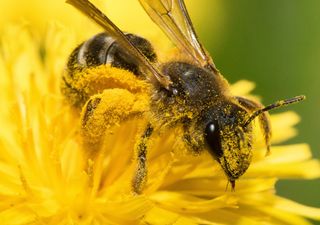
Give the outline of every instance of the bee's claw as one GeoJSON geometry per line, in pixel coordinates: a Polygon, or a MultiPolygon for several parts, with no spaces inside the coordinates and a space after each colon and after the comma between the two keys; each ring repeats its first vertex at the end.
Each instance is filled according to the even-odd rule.
{"type": "Polygon", "coordinates": [[[234,192],[235,192],[235,180],[230,180],[231,186],[231,191],[234,192]]]}
{"type": "Polygon", "coordinates": [[[271,148],[270,144],[267,144],[267,150],[265,156],[267,156],[271,155],[271,148]]]}
{"type": "Polygon", "coordinates": [[[229,183],[231,184],[231,192],[234,192],[235,190],[235,180],[228,180],[225,191],[229,190],[228,189],[229,183]]]}

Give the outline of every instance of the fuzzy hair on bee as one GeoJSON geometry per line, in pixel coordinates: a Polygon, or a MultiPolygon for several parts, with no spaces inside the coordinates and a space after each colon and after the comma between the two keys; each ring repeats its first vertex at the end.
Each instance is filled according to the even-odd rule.
{"type": "Polygon", "coordinates": [[[147,179],[147,166],[148,142],[155,132],[171,132],[172,127],[180,126],[184,134],[180,137],[188,151],[197,155],[207,150],[212,157],[221,167],[234,190],[236,181],[246,172],[250,165],[254,150],[252,144],[253,140],[252,121],[257,117],[264,137],[268,154],[270,150],[271,128],[268,111],[276,108],[303,100],[305,96],[299,96],[276,102],[265,107],[261,103],[239,96],[232,96],[229,84],[216,67],[208,53],[199,42],[183,0],[139,0],[141,5],[149,16],[162,30],[186,60],[173,60],[163,63],[158,61],[156,52],[148,40],[137,35],[123,32],[105,15],[88,0],[67,0],[72,5],[93,20],[104,29],[103,33],[98,34],[76,47],[69,57],[66,71],[62,77],[61,89],[70,104],[82,111],[81,122],[81,131],[89,152],[94,150],[101,142],[104,134],[108,128],[132,116],[138,115],[146,117],[148,122],[141,137],[135,145],[135,154],[136,170],[132,180],[132,190],[138,194],[142,193],[147,179]],[[100,70],[101,66],[108,66],[108,73],[101,75],[100,70]],[[124,72],[117,73],[120,69],[124,72]]]}

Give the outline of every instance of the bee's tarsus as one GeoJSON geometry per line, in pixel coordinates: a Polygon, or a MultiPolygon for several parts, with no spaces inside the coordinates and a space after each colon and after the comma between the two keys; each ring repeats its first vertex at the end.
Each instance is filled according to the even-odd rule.
{"type": "Polygon", "coordinates": [[[271,146],[269,145],[267,145],[267,150],[265,156],[267,156],[271,155],[271,146]]]}
{"type": "Polygon", "coordinates": [[[229,180],[229,181],[231,185],[231,192],[235,192],[235,180],[229,180]]]}
{"type": "Polygon", "coordinates": [[[137,160],[137,166],[136,170],[135,175],[132,181],[132,186],[133,192],[137,194],[141,194],[143,190],[144,184],[146,183],[147,177],[147,167],[146,163],[147,159],[147,143],[149,139],[152,134],[153,130],[152,126],[149,123],[144,133],[137,144],[137,150],[136,154],[137,160]]]}
{"type": "Polygon", "coordinates": [[[235,180],[232,180],[228,179],[225,190],[225,192],[227,192],[229,187],[229,184],[231,184],[231,192],[235,192],[235,180]]]}

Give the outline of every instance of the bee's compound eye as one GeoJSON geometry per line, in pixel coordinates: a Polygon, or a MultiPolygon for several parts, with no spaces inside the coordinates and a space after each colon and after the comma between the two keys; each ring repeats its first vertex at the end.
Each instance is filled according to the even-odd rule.
{"type": "Polygon", "coordinates": [[[215,132],[217,129],[215,125],[213,124],[215,123],[209,123],[207,126],[206,132],[209,134],[211,134],[215,133],[215,132]]]}
{"type": "Polygon", "coordinates": [[[221,143],[220,132],[218,124],[213,122],[211,122],[207,124],[205,130],[205,138],[207,143],[209,147],[209,152],[216,158],[220,158],[223,154],[222,148],[221,147],[221,143]]]}

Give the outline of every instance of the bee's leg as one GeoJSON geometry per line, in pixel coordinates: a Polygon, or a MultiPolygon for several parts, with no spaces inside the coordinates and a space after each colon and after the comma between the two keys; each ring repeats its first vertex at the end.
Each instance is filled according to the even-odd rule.
{"type": "Polygon", "coordinates": [[[147,175],[147,160],[146,162],[147,156],[147,148],[148,141],[151,135],[152,135],[153,129],[149,123],[144,133],[139,140],[136,145],[136,150],[137,166],[136,170],[132,183],[133,192],[137,194],[141,194],[143,189],[144,184],[146,183],[147,175]]]}
{"type": "MultiPolygon", "coordinates": [[[[271,125],[268,112],[263,112],[263,113],[259,115],[259,120],[261,129],[263,133],[265,141],[267,148],[267,155],[270,154],[270,140],[272,135],[271,126],[271,125]]],[[[264,107],[263,105],[255,101],[245,98],[237,96],[237,99],[241,105],[251,111],[256,111],[254,110],[260,109],[264,107]]]]}
{"type": "Polygon", "coordinates": [[[115,124],[119,124],[126,119],[131,116],[141,114],[147,109],[148,105],[147,99],[142,96],[138,94],[134,94],[124,89],[119,89],[115,88],[113,89],[108,89],[104,90],[101,94],[94,95],[87,101],[82,110],[81,117],[81,132],[83,140],[84,145],[86,150],[89,154],[94,155],[99,151],[105,135],[115,124]]]}
{"type": "Polygon", "coordinates": [[[193,119],[188,118],[184,118],[181,120],[181,124],[183,124],[183,132],[182,141],[184,142],[186,149],[188,149],[192,155],[200,155],[204,149],[204,141],[198,137],[202,137],[203,133],[203,131],[199,129],[192,129],[192,123],[195,122],[191,120],[193,119]]]}

